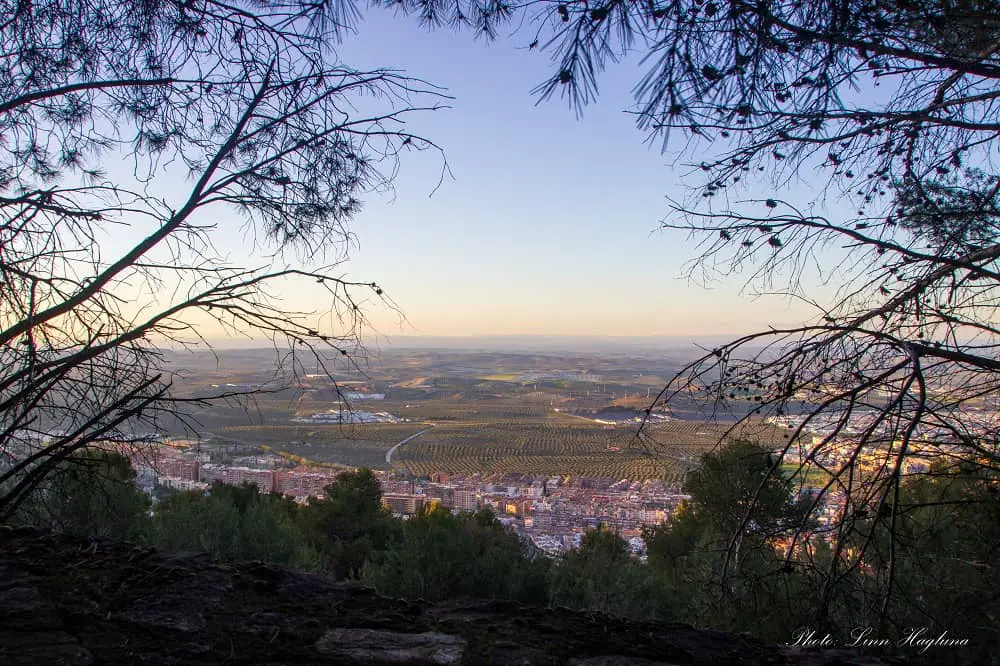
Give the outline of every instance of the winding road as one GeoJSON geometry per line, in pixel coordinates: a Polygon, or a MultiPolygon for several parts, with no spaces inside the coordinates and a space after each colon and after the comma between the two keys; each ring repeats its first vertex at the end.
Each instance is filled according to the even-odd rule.
{"type": "Polygon", "coordinates": [[[432,429],[435,426],[431,425],[407,437],[390,448],[387,452],[385,457],[385,461],[387,464],[391,464],[391,459],[393,454],[398,448],[432,429]]]}

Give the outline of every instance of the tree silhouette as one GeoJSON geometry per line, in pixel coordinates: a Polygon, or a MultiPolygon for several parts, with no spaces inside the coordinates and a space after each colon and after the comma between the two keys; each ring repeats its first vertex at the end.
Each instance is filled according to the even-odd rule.
{"type": "Polygon", "coordinates": [[[350,282],[337,268],[351,238],[346,226],[366,193],[390,187],[403,152],[438,148],[405,130],[404,118],[417,111],[437,108],[443,96],[433,86],[390,70],[359,71],[339,63],[331,46],[344,27],[338,16],[313,3],[218,2],[214,0],[142,2],[4,2],[0,30],[5,49],[0,58],[0,455],[0,519],[10,515],[47,473],[83,447],[133,445],[166,414],[183,413],[184,403],[235,396],[222,392],[179,399],[171,391],[172,378],[161,354],[164,345],[197,343],[205,321],[236,334],[266,336],[286,352],[284,368],[301,369],[299,356],[327,349],[349,356],[365,321],[365,302],[390,302],[376,283],[350,282]],[[325,287],[325,301],[317,312],[289,312],[275,291],[317,281],[325,287]],[[231,259],[232,248],[218,247],[217,229],[241,221],[251,260],[231,259]]]}
{"type": "MultiPolygon", "coordinates": [[[[785,416],[803,400],[813,406],[791,427],[783,454],[799,453],[803,465],[826,470],[828,481],[811,503],[815,514],[827,503],[839,507],[827,593],[871,554],[871,538],[847,554],[840,545],[855,542],[858,521],[875,512],[889,522],[883,609],[893,591],[897,526],[906,507],[899,491],[904,478],[927,466],[911,465],[914,456],[969,463],[996,472],[998,425],[990,416],[1000,393],[1000,332],[996,320],[1000,281],[1000,178],[995,169],[1000,129],[1000,4],[985,0],[558,0],[536,2],[395,0],[383,3],[432,25],[464,26],[489,38],[508,22],[529,47],[552,56],[553,73],[534,90],[541,101],[561,95],[578,111],[597,97],[600,73],[627,57],[643,57],[632,110],[651,140],[689,146],[688,196],[674,203],[662,226],[689,232],[700,248],[686,272],[699,283],[742,274],[751,293],[777,293],[810,306],[816,315],[799,326],[763,330],[710,350],[678,373],[649,409],[667,408],[674,398],[701,395],[740,418],[737,427],[757,418],[785,416]],[[818,205],[804,206],[783,192],[806,177],[818,205]]],[[[648,430],[636,443],[655,448],[654,431],[648,430]]]]}

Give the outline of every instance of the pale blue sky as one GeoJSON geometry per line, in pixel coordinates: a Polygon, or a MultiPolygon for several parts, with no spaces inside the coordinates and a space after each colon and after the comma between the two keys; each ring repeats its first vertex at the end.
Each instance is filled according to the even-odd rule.
{"type": "MultiPolygon", "coordinates": [[[[407,316],[403,324],[394,313],[372,302],[367,316],[382,336],[513,335],[643,336],[732,334],[799,321],[806,311],[777,296],[754,301],[740,294],[741,280],[731,279],[708,290],[682,279],[684,264],[696,255],[695,245],[683,233],[659,231],[659,222],[668,211],[667,198],[683,197],[681,178],[691,170],[683,163],[696,161],[681,143],[662,154],[659,141],[650,146],[625,110],[632,101],[631,88],[643,72],[638,61],[615,66],[601,78],[601,98],[578,119],[565,101],[556,99],[537,105],[529,91],[552,71],[548,55],[528,50],[525,36],[488,43],[448,30],[429,32],[411,20],[373,9],[336,50],[341,62],[356,68],[392,67],[446,88],[453,108],[412,116],[409,129],[438,143],[445,150],[451,173],[431,197],[441,173],[440,157],[427,151],[404,158],[393,196],[372,194],[351,227],[360,242],[343,268],[349,278],[378,282],[407,316]]],[[[214,236],[217,246],[241,264],[246,244],[235,221],[222,217],[214,236]]],[[[312,283],[280,293],[293,310],[325,310],[322,290],[312,283]]],[[[801,191],[782,193],[800,201],[809,197],[801,191]]],[[[127,239],[108,237],[109,248],[127,239]]]]}
{"type": "Polygon", "coordinates": [[[657,230],[667,210],[666,196],[681,197],[680,179],[690,168],[674,164],[682,147],[662,155],[659,142],[650,147],[625,112],[641,70],[637,61],[613,67],[601,80],[601,98],[579,120],[564,101],[554,100],[537,105],[529,91],[552,71],[548,56],[527,49],[525,36],[488,43],[446,30],[430,32],[384,11],[371,11],[337,51],[344,62],[356,67],[395,66],[448,89],[452,108],[414,119],[413,127],[444,147],[453,175],[430,197],[440,170],[437,158],[428,154],[404,161],[394,200],[371,197],[353,227],[361,242],[347,268],[354,277],[376,279],[405,311],[409,323],[400,328],[392,316],[371,315],[382,334],[470,335],[491,334],[667,335],[735,332],[796,319],[782,298],[752,302],[738,294],[741,282],[733,280],[708,291],[680,279],[683,264],[694,255],[694,245],[681,234],[657,230]]]}

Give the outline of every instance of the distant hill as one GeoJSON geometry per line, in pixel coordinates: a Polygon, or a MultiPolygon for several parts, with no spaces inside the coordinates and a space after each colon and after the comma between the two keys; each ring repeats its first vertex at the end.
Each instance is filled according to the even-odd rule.
{"type": "Polygon", "coordinates": [[[712,347],[730,340],[735,336],[563,336],[508,335],[504,336],[395,336],[377,341],[379,346],[391,349],[401,348],[500,351],[546,351],[627,353],[632,352],[696,350],[697,346],[712,347]]]}

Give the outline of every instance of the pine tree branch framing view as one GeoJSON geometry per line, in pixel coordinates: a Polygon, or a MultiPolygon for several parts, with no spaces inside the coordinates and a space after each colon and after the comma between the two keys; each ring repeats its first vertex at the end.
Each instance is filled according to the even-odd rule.
{"type": "MultiPolygon", "coordinates": [[[[191,408],[282,391],[312,372],[335,380],[334,362],[358,362],[373,307],[412,314],[367,277],[346,277],[361,203],[391,191],[414,158],[435,156],[436,186],[451,187],[445,146],[409,130],[412,119],[449,113],[450,91],[399,69],[352,69],[338,55],[370,14],[384,13],[431,30],[442,47],[469,32],[501,50],[513,43],[550,68],[531,93],[540,106],[564,103],[585,119],[605,81],[632,74],[634,98],[610,100],[633,115],[636,137],[675,157],[681,187],[661,212],[663,231],[688,240],[689,260],[680,270],[693,290],[739,281],[747,294],[780,295],[807,314],[798,324],[777,322],[705,347],[647,395],[628,452],[689,462],[656,425],[697,403],[719,427],[715,450],[691,465],[683,488],[690,497],[665,524],[642,529],[649,565],[658,572],[655,584],[630,568],[600,593],[576,585],[629,558],[608,533],[594,531],[554,574],[510,565],[518,585],[486,593],[517,598],[528,579],[549,581],[547,601],[752,631],[774,640],[791,637],[779,613],[796,605],[803,626],[875,626],[882,633],[931,624],[977,634],[982,656],[1000,640],[993,626],[998,464],[1000,177],[996,172],[1000,131],[1000,5],[983,0],[617,1],[390,0],[369,3],[163,1],[136,3],[80,2],[3,3],[0,115],[0,455],[0,521],[24,515],[50,483],[53,497],[78,484],[66,465],[94,466],[93,447],[131,452],[170,419],[187,423],[191,408]],[[248,387],[224,385],[209,393],[178,392],[166,351],[214,344],[208,329],[271,343],[278,361],[272,382],[248,387]],[[628,585],[679,594],[696,579],[700,595],[682,611],[627,607],[628,585]],[[318,284],[326,299],[308,312],[283,295],[318,284]],[[227,224],[237,227],[243,247],[220,246],[227,224]]],[[[305,544],[286,560],[302,566],[332,556],[337,574],[427,597],[430,584],[408,577],[437,532],[507,548],[486,515],[451,520],[431,512],[404,528],[387,524],[365,476],[365,530],[346,538],[348,482],[317,505],[308,535],[336,535],[336,549],[305,544]]],[[[185,545],[163,525],[184,515],[177,501],[158,517],[158,544],[185,545]]],[[[240,556],[241,551],[212,546],[215,555],[240,556]]]]}
{"type": "Polygon", "coordinates": [[[362,193],[389,186],[403,152],[438,148],[405,130],[406,115],[439,108],[444,96],[433,86],[393,71],[360,71],[331,63],[324,41],[333,37],[309,24],[321,17],[306,7],[239,8],[220,3],[50,3],[6,6],[3,121],[3,197],[2,438],[12,448],[41,433],[60,433],[2,473],[0,483],[12,483],[0,500],[0,515],[8,515],[54,466],[83,446],[150,430],[163,413],[181,410],[170,392],[171,379],[159,365],[157,347],[170,340],[189,344],[206,316],[233,332],[272,335],[295,354],[322,347],[350,353],[364,323],[363,298],[385,299],[379,286],[349,281],[336,268],[350,236],[345,224],[359,207],[362,193]],[[322,332],[305,313],[290,312],[268,292],[274,284],[309,280],[326,286],[330,322],[322,332]],[[238,211],[257,256],[253,264],[234,263],[213,241],[219,207],[238,211]],[[109,178],[109,164],[124,161],[126,166],[109,178]],[[108,247],[118,234],[136,241],[108,247]],[[308,261],[286,260],[287,251],[296,251],[308,261]],[[166,180],[176,171],[184,180],[166,180]]]}

